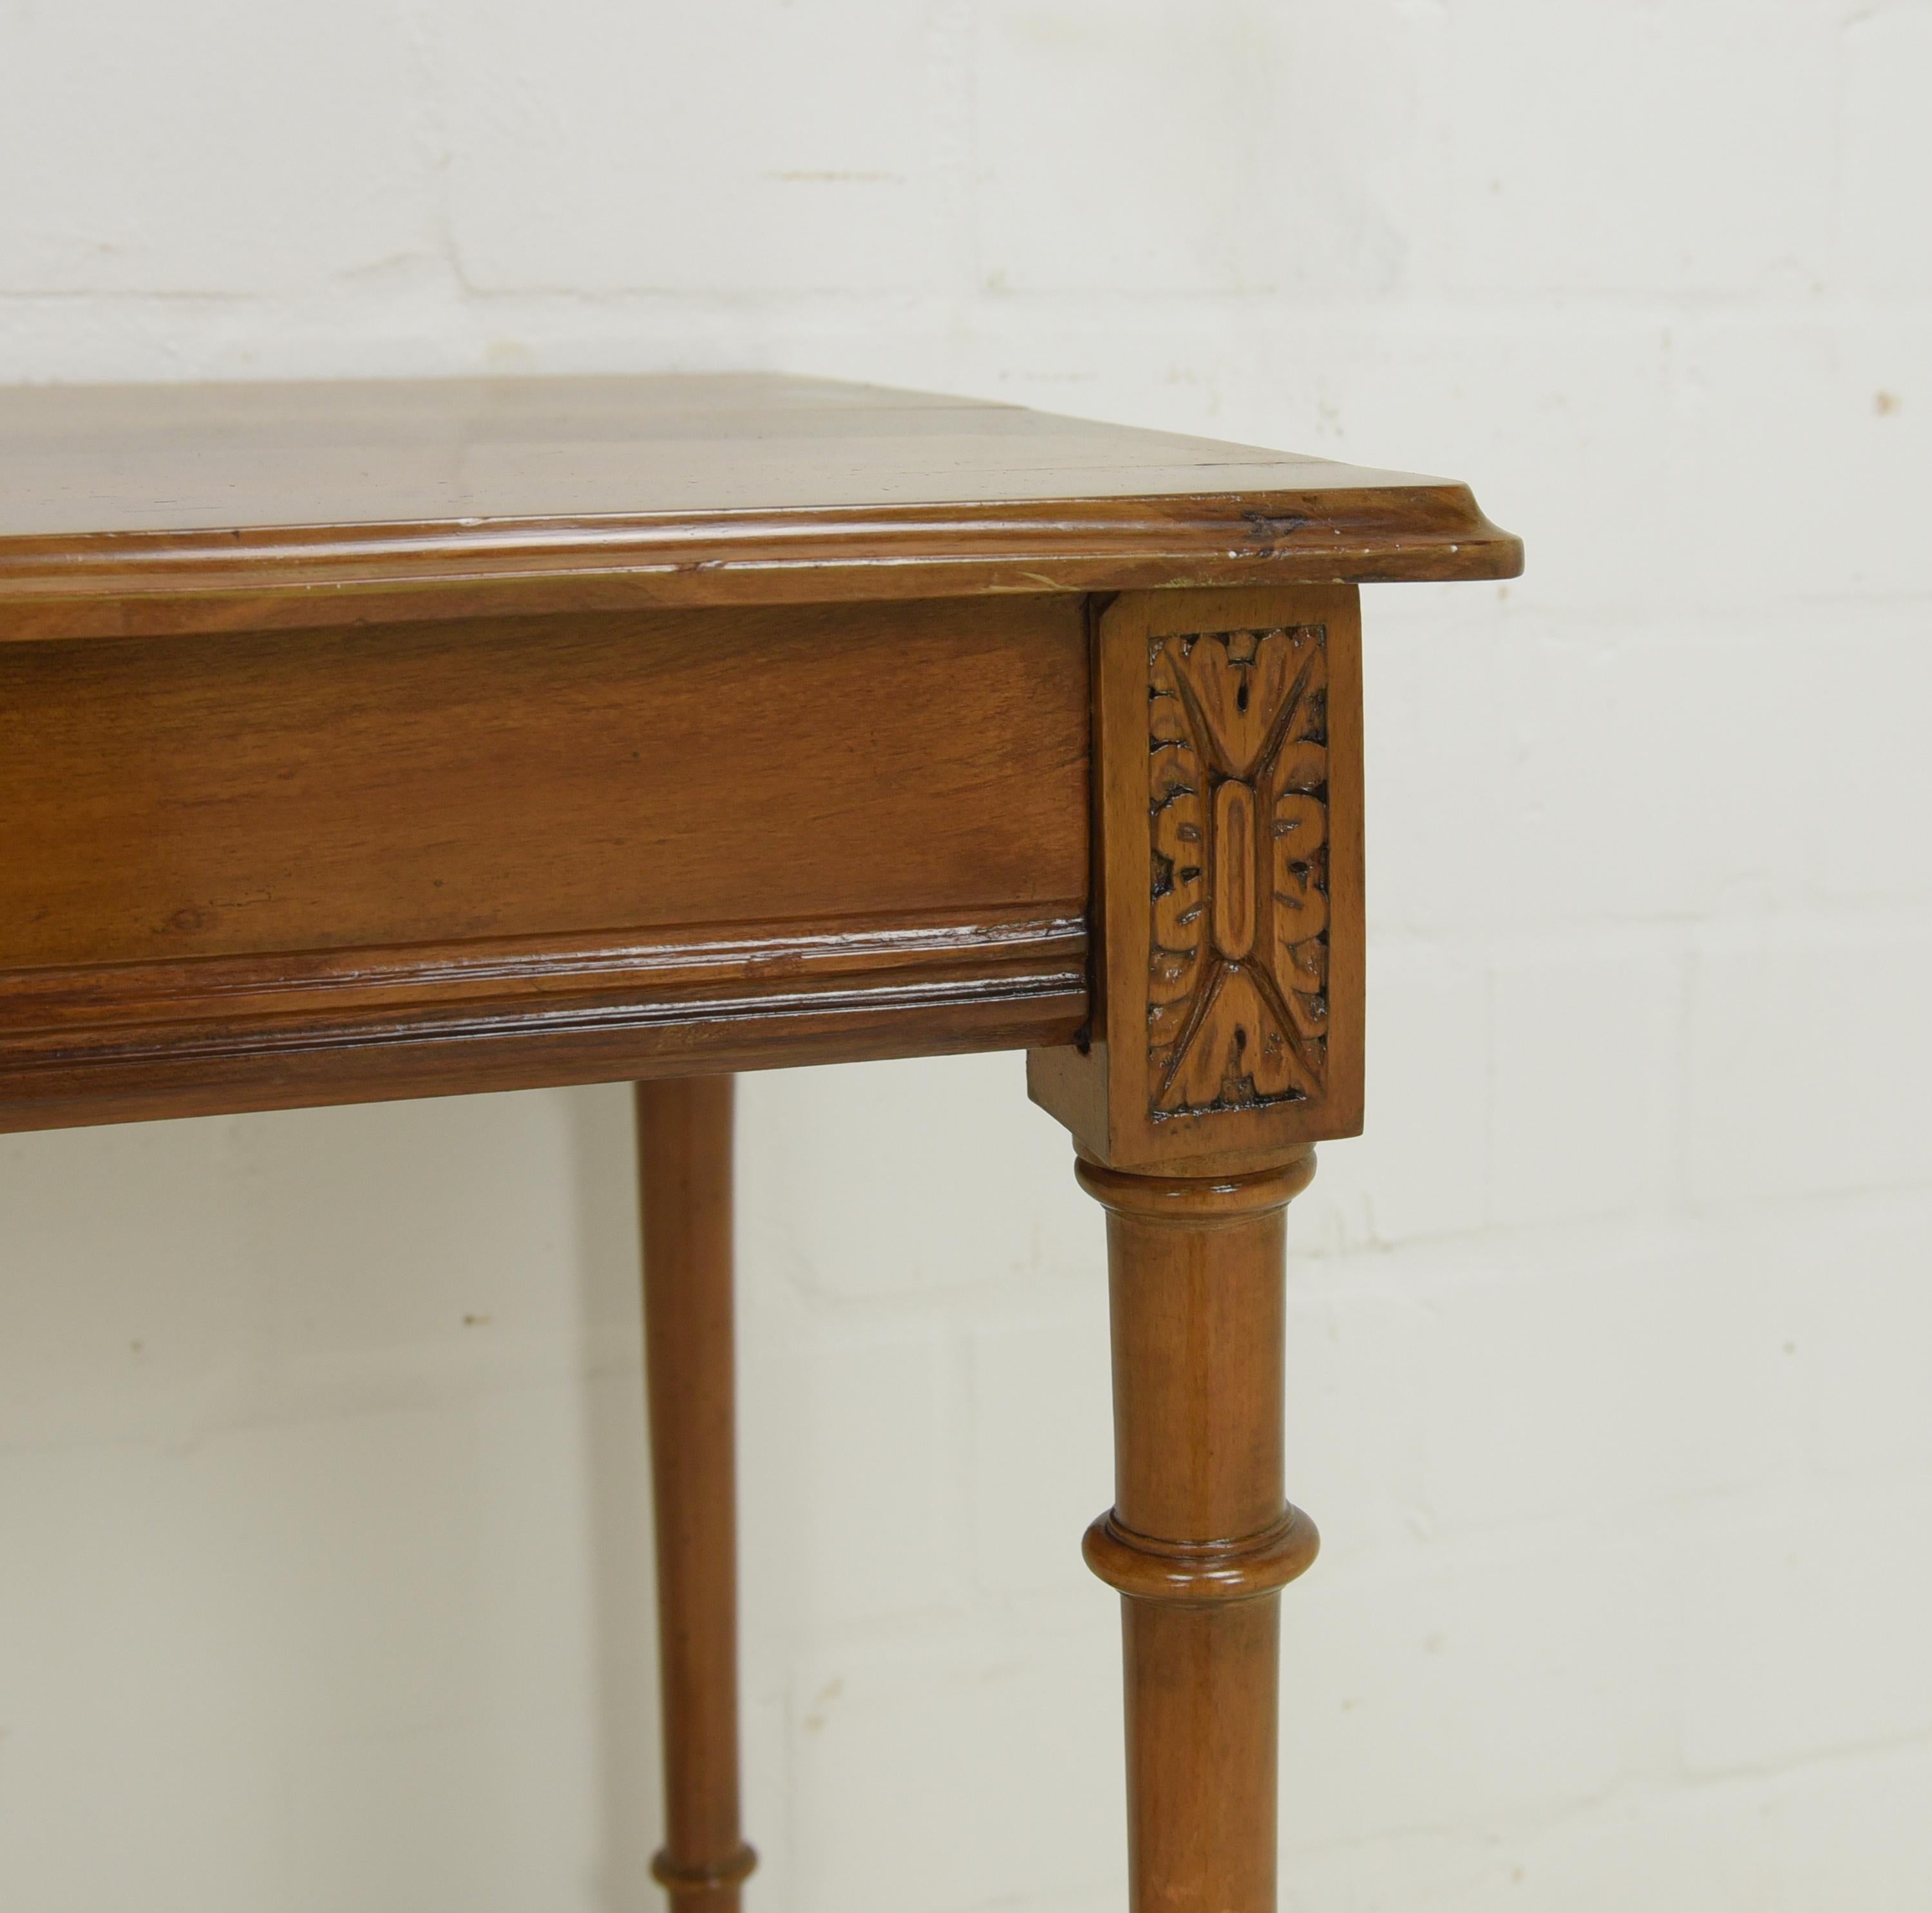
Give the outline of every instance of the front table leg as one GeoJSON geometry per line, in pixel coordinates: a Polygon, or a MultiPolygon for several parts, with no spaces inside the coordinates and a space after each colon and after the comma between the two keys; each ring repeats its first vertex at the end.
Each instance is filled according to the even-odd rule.
{"type": "Polygon", "coordinates": [[[1312,1177],[1311,1150],[1271,1171],[1216,1179],[1128,1174],[1083,1160],[1078,1179],[1108,1210],[1116,1459],[1115,1504],[1086,1535],[1088,1563],[1123,1596],[1131,1907],[1135,1913],[1272,1913],[1275,1906],[1278,1591],[1313,1560],[1318,1543],[1313,1525],[1284,1499],[1282,1463],[1284,1206],[1312,1177]]]}
{"type": "Polygon", "coordinates": [[[721,1076],[636,1084],[635,1097],[644,1237],[645,1339],[655,1507],[667,1838],[652,1870],[668,1894],[698,1913],[740,1913],[740,1886],[756,1861],[740,1836],[736,1642],[732,1220],[733,1080],[721,1076]]]}
{"type": "Polygon", "coordinates": [[[1279,1591],[1314,1558],[1316,1531],[1283,1498],[1284,1207],[1312,1177],[1315,1142],[1359,1132],[1362,1108],[1364,993],[1359,604],[1353,587],[1312,585],[1276,589],[1126,592],[1094,607],[1091,667],[1096,841],[1094,1018],[1076,1045],[1029,1057],[1030,1093],[1073,1132],[1082,1185],[1108,1210],[1116,1447],[1116,1506],[1088,1533],[1087,1560],[1124,1597],[1132,1905],[1135,1913],[1274,1913],[1279,1591]]]}

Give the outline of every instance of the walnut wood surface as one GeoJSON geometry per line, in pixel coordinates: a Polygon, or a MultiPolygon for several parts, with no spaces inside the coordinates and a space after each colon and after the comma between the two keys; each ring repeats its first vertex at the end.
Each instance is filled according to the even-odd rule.
{"type": "Polygon", "coordinates": [[[1084,1045],[1029,1057],[1029,1087],[1094,1158],[1123,1167],[1268,1162],[1310,1141],[1357,1133],[1363,1114],[1364,960],[1360,628],[1357,591],[1352,586],[1303,586],[1264,591],[1124,593],[1097,619],[1095,646],[1096,899],[1102,928],[1098,1015],[1084,1045]]]}
{"type": "MultiPolygon", "coordinates": [[[[1035,1087],[1100,1156],[1160,1161],[1202,1108],[1230,1030],[1294,1024],[1254,1123],[1211,1125],[1247,1146],[1336,1131],[1359,1087],[1352,739],[1328,740],[1323,818],[1302,735],[1192,826],[1252,851],[1208,871],[1215,960],[1245,964],[1262,992],[1195,988],[1215,965],[1175,971],[1166,1087],[1123,1129],[1124,1077],[1067,1050],[1089,1020],[1084,939],[1093,913],[1087,624],[1101,614],[1100,721],[1134,727],[1148,681],[1127,655],[1157,628],[1183,638],[1240,594],[1128,591],[1113,604],[1072,589],[1193,579],[1495,574],[1517,560],[1460,488],[958,400],[758,377],[14,391],[0,395],[0,1128],[1018,1045],[1043,1051],[1035,1087]],[[1275,867],[1273,836],[1295,811],[1326,834],[1313,862],[1275,867]],[[1280,898],[1294,883],[1328,927],[1282,945],[1280,898]]],[[[1144,966],[1105,898],[1100,1012],[1144,966]]],[[[1340,613],[1322,639],[1330,702],[1354,666],[1340,613]]],[[[1172,916],[1172,903],[1114,892],[1118,908],[1172,916]]]]}
{"type": "Polygon", "coordinates": [[[740,1885],[755,1862],[740,1833],[737,1676],[733,1225],[733,1084],[729,1076],[638,1084],[635,1101],[644,1244],[644,1322],[656,1534],[667,1836],[652,1871],[674,1898],[698,1913],[740,1913],[740,1885]]]}
{"type": "Polygon", "coordinates": [[[8,820],[8,856],[0,865],[0,967],[121,962],[739,922],[814,921],[977,905],[1079,905],[1087,877],[1085,640],[1077,601],[1040,597],[1000,601],[484,621],[154,642],[131,640],[0,648],[0,811],[8,820]]]}
{"type": "Polygon", "coordinates": [[[1487,523],[1462,485],[1238,445],[1062,418],[1008,406],[790,377],[724,376],[4,390],[0,392],[0,639],[270,627],[659,604],[729,605],[1205,583],[1509,576],[1520,567],[1519,542],[1487,523]]]}
{"type": "Polygon", "coordinates": [[[1115,1504],[1088,1534],[1088,1563],[1123,1594],[1131,1913],[1275,1913],[1279,1589],[1311,1563],[1318,1544],[1313,1525],[1284,1499],[1282,1466],[1284,1206],[1312,1177],[1312,1153],[1258,1174],[1201,1180],[1132,1175],[1083,1161],[1080,1179],[1108,1210],[1116,1462],[1115,1504]]]}
{"type": "Polygon", "coordinates": [[[0,1127],[172,1114],[1069,1039],[1084,1017],[1088,722],[1085,623],[1075,598],[596,615],[0,647],[0,1127]]]}
{"type": "Polygon", "coordinates": [[[1284,1206],[1312,1177],[1314,1140],[1355,1132],[1363,1113],[1364,940],[1360,630],[1352,584],[1120,594],[1094,616],[1096,1016],[1073,1045],[1029,1054],[1029,1090],[1074,1132],[1082,1184],[1108,1210],[1117,1498],[1086,1537],[1088,1564],[1123,1596],[1132,1913],[1274,1913],[1278,1591],[1313,1561],[1313,1525],[1284,1500],[1282,1454],[1284,1206]]]}
{"type": "Polygon", "coordinates": [[[1457,485],[951,400],[785,379],[737,377],[0,392],[0,1129],[638,1076],[638,1107],[664,1686],[669,1839],[656,1870],[672,1891],[733,1913],[752,1860],[737,1826],[728,1078],[709,1073],[794,1061],[1026,1045],[1032,1093],[1074,1132],[1084,1185],[1108,1208],[1117,1456],[1115,1507],[1088,1532],[1088,1560],[1123,1595],[1133,1913],[1273,1913],[1277,1592],[1313,1558],[1315,1531],[1282,1495],[1282,1207],[1312,1174],[1312,1141],[1360,1126],[1364,1044],[1359,580],[1513,576],[1521,552],[1457,485]]]}

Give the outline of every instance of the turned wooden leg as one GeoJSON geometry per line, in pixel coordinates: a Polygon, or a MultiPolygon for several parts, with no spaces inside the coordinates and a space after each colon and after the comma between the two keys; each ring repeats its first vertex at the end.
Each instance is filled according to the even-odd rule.
{"type": "Polygon", "coordinates": [[[1318,1544],[1314,1525],[1283,1497],[1283,1207],[1312,1177],[1312,1150],[1263,1172],[1209,1178],[1127,1174],[1082,1159],[1079,1180],[1108,1209],[1116,1458],[1115,1505],[1086,1535],[1088,1564],[1123,1595],[1130,1891],[1132,1913],[1273,1913],[1276,1902],[1278,1591],[1311,1563],[1318,1544]]]}
{"type": "Polygon", "coordinates": [[[1312,1177],[1314,1143],[1360,1132],[1364,1084],[1364,958],[1359,604],[1352,585],[1126,592],[1095,607],[1093,654],[1096,854],[1094,1023],[1074,1046],[1029,1056],[1029,1091],[1073,1132],[1083,1185],[1108,1210],[1117,1457],[1116,1507],[1088,1531],[1087,1559],[1124,1597],[1132,1904],[1136,1913],[1272,1913],[1275,1905],[1276,1594],[1314,1558],[1317,1536],[1282,1496],[1283,1207],[1312,1177]]]}
{"type": "Polygon", "coordinates": [[[756,1862],[740,1834],[737,1706],[732,1227],[732,1078],[719,1076],[635,1085],[644,1241],[645,1343],[655,1503],[667,1839],[652,1870],[674,1899],[692,1902],[694,1913],[739,1913],[741,1884],[756,1862]]]}

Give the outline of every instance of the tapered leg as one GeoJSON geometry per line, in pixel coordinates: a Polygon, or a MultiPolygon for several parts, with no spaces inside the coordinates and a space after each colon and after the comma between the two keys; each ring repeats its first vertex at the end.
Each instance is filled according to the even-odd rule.
{"type": "Polygon", "coordinates": [[[720,1076],[636,1085],[637,1131],[643,1215],[646,1354],[656,1515],[667,1842],[652,1864],[656,1879],[696,1913],[739,1913],[741,1884],[756,1862],[740,1834],[737,1709],[732,1223],[732,1078],[720,1076]]]}
{"type": "Polygon", "coordinates": [[[1123,1598],[1131,1906],[1134,1913],[1272,1913],[1276,1904],[1276,1684],[1279,1589],[1312,1561],[1318,1541],[1312,1524],[1284,1500],[1282,1463],[1283,1207],[1312,1177],[1312,1150],[1262,1174],[1196,1179],[1124,1174],[1083,1159],[1079,1180],[1108,1208],[1116,1449],[1115,1506],[1088,1531],[1085,1555],[1094,1569],[1123,1598]]]}

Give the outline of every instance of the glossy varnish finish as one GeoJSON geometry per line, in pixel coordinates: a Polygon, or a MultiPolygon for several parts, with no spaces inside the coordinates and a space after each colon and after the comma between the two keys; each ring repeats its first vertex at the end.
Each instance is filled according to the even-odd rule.
{"type": "Polygon", "coordinates": [[[1083,1184],[1108,1210],[1116,1430],[1115,1502],[1087,1534],[1088,1561],[1123,1597],[1132,1913],[1272,1913],[1277,1594],[1314,1556],[1315,1531],[1283,1498],[1283,1207],[1312,1174],[1312,1144],[1360,1126],[1364,1021],[1359,584],[1364,580],[1513,576],[1521,553],[1460,485],[916,394],[756,377],[0,394],[0,1129],[637,1077],[637,1098],[665,1714],[668,1889],[714,1913],[735,1913],[751,1858],[738,1826],[728,1071],[794,1062],[1024,1045],[1031,1093],[1073,1132],[1083,1184]]]}
{"type": "Polygon", "coordinates": [[[1081,1183],[1107,1208],[1114,1355],[1116,1502],[1087,1534],[1088,1564],[1123,1597],[1132,1913],[1273,1913],[1275,1891],[1278,1593],[1314,1558],[1316,1530],[1283,1497],[1283,1207],[1313,1175],[1312,1142],[1360,1128],[1364,1048],[1360,628],[1352,585],[1122,595],[1096,617],[1094,640],[1096,1015],[1076,1045],[1029,1056],[1030,1093],[1072,1129],[1082,1151],[1081,1183]]]}
{"type": "Polygon", "coordinates": [[[705,1913],[739,1913],[740,1885],[755,1862],[740,1833],[737,1676],[732,1194],[733,1081],[725,1077],[638,1084],[635,1102],[644,1262],[644,1319],[655,1513],[667,1836],[652,1870],[675,1899],[705,1913]]]}
{"type": "Polygon", "coordinates": [[[1270,1913],[1275,1904],[1278,1591],[1314,1559],[1315,1528],[1283,1497],[1283,1207],[1312,1176],[1309,1152],[1266,1171],[1207,1180],[1143,1177],[1082,1162],[1081,1181],[1108,1209],[1117,1470],[1114,1507],[1088,1534],[1088,1563],[1123,1595],[1131,1904],[1137,1913],[1270,1913]]]}
{"type": "Polygon", "coordinates": [[[1025,1042],[1081,1022],[1088,853],[1085,628],[1078,600],[1035,596],[1010,600],[472,621],[308,632],[0,646],[0,1125],[326,1101],[374,1093],[500,1087],[844,1054],[945,1047],[949,1018],[972,1045],[1025,1042]]]}
{"type": "Polygon", "coordinates": [[[1013,406],[790,377],[740,376],[20,391],[0,394],[0,637],[272,626],[652,604],[718,605],[1350,578],[1449,578],[1509,575],[1520,562],[1518,542],[1487,523],[1462,485],[1245,447],[1061,418],[1013,406]]]}
{"type": "Polygon", "coordinates": [[[10,856],[0,870],[0,967],[96,964],[756,921],[829,922],[980,904],[1078,915],[1087,874],[1085,637],[1075,600],[1036,597],[1007,601],[472,622],[288,635],[0,648],[0,805],[10,823],[10,856]]]}
{"type": "Polygon", "coordinates": [[[1346,585],[1232,592],[1176,591],[1121,595],[1096,617],[1094,670],[1099,1003],[1090,1041],[1029,1057],[1030,1090],[1096,1158],[1125,1167],[1264,1160],[1312,1141],[1355,1134],[1361,1126],[1364,1046],[1365,954],[1360,619],[1356,589],[1346,585]]]}

